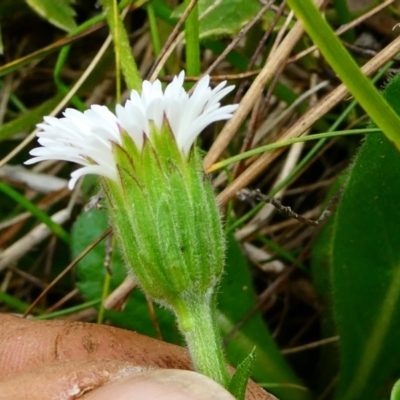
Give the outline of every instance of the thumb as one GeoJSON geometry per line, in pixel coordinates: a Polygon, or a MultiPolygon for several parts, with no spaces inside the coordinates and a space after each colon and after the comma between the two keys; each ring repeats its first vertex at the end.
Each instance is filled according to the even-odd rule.
{"type": "Polygon", "coordinates": [[[234,397],[221,386],[212,380],[195,372],[182,370],[164,370],[147,371],[122,378],[95,390],[82,397],[85,400],[152,400],[156,399],[169,400],[234,400],[234,397]]]}

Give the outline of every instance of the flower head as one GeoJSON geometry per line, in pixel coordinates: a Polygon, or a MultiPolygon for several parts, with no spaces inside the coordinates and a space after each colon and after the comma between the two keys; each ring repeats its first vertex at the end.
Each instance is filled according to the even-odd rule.
{"type": "Polygon", "coordinates": [[[45,117],[44,123],[38,125],[41,130],[38,134],[40,147],[32,150],[30,164],[44,160],[63,160],[75,162],[83,166],[71,174],[70,189],[81,176],[94,173],[99,175],[114,233],[127,266],[140,286],[152,299],[174,311],[180,328],[188,343],[197,370],[227,386],[228,377],[215,323],[216,289],[222,276],[225,256],[225,238],[218,207],[210,181],[204,175],[202,159],[193,144],[196,138],[206,126],[216,121],[229,119],[238,105],[221,106],[220,100],[234,88],[223,82],[213,89],[209,85],[209,77],[205,76],[197,83],[191,95],[183,89],[184,77],[183,71],[163,91],[160,81],[143,82],[141,95],[134,90],[124,106],[117,105],[115,114],[103,106],[95,105],[83,113],[72,109],[66,109],[63,118],[45,117]]]}
{"type": "Polygon", "coordinates": [[[191,96],[183,89],[184,74],[183,70],[163,91],[159,79],[154,82],[144,81],[142,87],[142,94],[132,90],[130,98],[124,105],[117,105],[115,115],[105,106],[94,105],[83,113],[73,109],[66,109],[63,118],[45,117],[44,122],[38,125],[41,130],[37,135],[42,146],[31,150],[30,154],[34,157],[25,163],[30,164],[45,160],[63,160],[78,163],[84,167],[72,172],[69,187],[73,188],[77,180],[83,175],[96,174],[117,181],[118,177],[117,164],[112,150],[115,144],[122,146],[122,133],[126,132],[139,150],[143,148],[145,140],[152,140],[153,127],[159,131],[166,121],[175,139],[178,148],[184,156],[188,155],[196,138],[206,126],[216,121],[229,119],[238,105],[221,106],[220,100],[234,88],[233,86],[225,87],[226,82],[221,83],[213,89],[209,87],[209,75],[204,76],[197,84],[191,96]]]}

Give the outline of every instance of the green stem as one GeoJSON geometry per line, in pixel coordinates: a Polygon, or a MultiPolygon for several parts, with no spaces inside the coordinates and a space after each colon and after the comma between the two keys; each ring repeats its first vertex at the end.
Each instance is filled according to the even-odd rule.
{"type": "Polygon", "coordinates": [[[398,128],[400,125],[400,118],[383,98],[367,77],[362,72],[354,60],[346,50],[331,28],[323,18],[321,13],[316,7],[312,0],[288,0],[287,2],[294,12],[297,18],[301,20],[306,31],[318,47],[320,51],[330,65],[354,97],[365,110],[371,118],[387,137],[392,142],[400,149],[400,133],[398,128]]]}
{"type": "Polygon", "coordinates": [[[107,270],[105,274],[104,280],[101,297],[101,302],[100,304],[96,322],[97,324],[101,324],[103,323],[106,310],[104,304],[105,299],[106,299],[110,292],[111,276],[110,274],[107,270]]]}
{"type": "Polygon", "coordinates": [[[196,371],[211,378],[226,388],[228,387],[229,377],[224,355],[222,349],[222,343],[216,320],[216,313],[215,300],[205,295],[192,300],[183,302],[175,307],[179,328],[184,335],[191,355],[193,364],[196,371]]]}

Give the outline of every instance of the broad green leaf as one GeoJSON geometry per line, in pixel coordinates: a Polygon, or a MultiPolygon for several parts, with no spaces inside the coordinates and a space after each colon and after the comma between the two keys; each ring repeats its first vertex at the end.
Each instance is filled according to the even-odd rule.
{"type": "MultiPolygon", "coordinates": [[[[200,39],[224,37],[225,36],[232,36],[238,33],[243,27],[247,23],[257,14],[261,7],[260,1],[255,0],[222,0],[220,3],[202,18],[200,20],[200,39]]],[[[215,0],[199,0],[199,16],[215,4],[215,0]]],[[[184,8],[180,5],[171,15],[171,17],[177,18],[182,15],[184,8]]]]}
{"type": "Polygon", "coordinates": [[[74,9],[71,6],[74,0],[26,0],[27,4],[38,14],[48,21],[50,23],[68,32],[76,28],[76,24],[74,19],[75,13],[74,9]]]}
{"type": "MultiPolygon", "coordinates": [[[[320,299],[322,310],[320,321],[321,337],[323,339],[329,338],[338,335],[333,308],[332,267],[332,255],[333,233],[337,213],[333,212],[324,225],[321,231],[314,242],[312,249],[312,257],[311,272],[315,289],[320,299]]],[[[332,381],[332,377],[337,375],[339,368],[339,364],[338,341],[321,347],[317,370],[318,374],[315,387],[317,392],[324,392],[332,381]]],[[[338,191],[343,184],[345,179],[345,173],[335,182],[326,199],[331,199],[338,191]]]]}
{"type": "MultiPolygon", "coordinates": [[[[390,142],[381,134],[368,135],[352,166],[349,170],[342,199],[337,211],[333,233],[332,254],[334,307],[340,338],[341,368],[337,391],[335,398],[339,400],[377,399],[389,397],[391,388],[400,371],[400,238],[399,234],[400,224],[400,154],[390,142]]],[[[399,114],[400,76],[398,75],[385,89],[384,96],[399,114]]]]}
{"type": "MultiPolygon", "coordinates": [[[[237,365],[256,348],[256,358],[253,369],[252,376],[256,381],[283,385],[269,390],[280,398],[287,400],[308,398],[302,390],[285,387],[285,384],[303,385],[301,381],[296,376],[284,359],[263,320],[260,312],[256,311],[241,327],[226,344],[226,348],[228,359],[233,365],[237,365]]],[[[220,288],[219,305],[219,321],[223,336],[227,336],[255,305],[256,297],[252,287],[252,282],[246,261],[238,245],[232,237],[228,237],[228,246],[226,271],[220,288]]]]}

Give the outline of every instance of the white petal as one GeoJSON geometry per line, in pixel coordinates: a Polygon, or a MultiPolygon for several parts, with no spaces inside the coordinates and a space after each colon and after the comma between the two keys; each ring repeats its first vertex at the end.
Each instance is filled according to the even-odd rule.
{"type": "Polygon", "coordinates": [[[116,181],[117,180],[117,176],[115,171],[114,170],[110,170],[104,167],[97,165],[91,165],[79,169],[71,173],[71,179],[69,182],[68,187],[72,190],[74,187],[76,183],[79,178],[85,175],[91,174],[95,174],[103,176],[111,179],[116,181]]]}
{"type": "Polygon", "coordinates": [[[84,166],[71,175],[72,179],[70,185],[74,184],[79,176],[90,173],[96,173],[112,179],[117,179],[117,169],[112,152],[112,141],[121,144],[121,139],[117,117],[104,106],[94,106],[82,113],[73,109],[66,109],[62,118],[44,117],[45,122],[38,125],[41,130],[38,134],[38,140],[42,147],[31,150],[30,154],[35,157],[25,162],[29,164],[46,160],[63,160],[77,163],[84,166]]]}
{"type": "Polygon", "coordinates": [[[148,122],[143,114],[142,110],[135,106],[132,101],[128,100],[125,106],[117,105],[116,109],[116,113],[119,121],[119,125],[125,130],[135,143],[138,148],[142,150],[143,144],[143,134],[149,132],[148,122]]]}
{"type": "Polygon", "coordinates": [[[157,98],[152,101],[149,105],[147,111],[147,117],[148,121],[153,121],[158,129],[160,129],[162,125],[163,121],[164,114],[163,109],[163,102],[161,98],[157,98]]]}
{"type": "Polygon", "coordinates": [[[40,161],[54,159],[74,162],[83,166],[71,174],[70,188],[81,176],[94,173],[114,180],[118,179],[117,167],[114,159],[112,142],[122,145],[121,130],[125,131],[141,151],[143,147],[143,139],[145,134],[151,141],[151,131],[150,127],[153,123],[160,130],[166,118],[174,136],[178,147],[187,156],[194,142],[203,129],[214,122],[231,118],[233,112],[237,109],[238,105],[221,106],[220,102],[224,96],[233,90],[234,86],[226,86],[226,82],[221,82],[213,90],[210,86],[210,77],[207,75],[201,78],[190,95],[183,89],[185,74],[183,70],[163,91],[161,82],[157,80],[152,83],[148,81],[143,81],[141,94],[135,91],[131,92],[130,99],[123,105],[117,105],[115,115],[106,106],[94,105],[83,113],[70,108],[65,110],[62,118],[45,117],[44,122],[38,125],[40,131],[37,135],[41,147],[31,150],[30,154],[34,157],[25,163],[32,164],[40,161]]]}
{"type": "Polygon", "coordinates": [[[181,72],[178,77],[175,76],[170,84],[168,85],[167,86],[164,94],[165,98],[173,97],[186,96],[188,96],[187,95],[183,88],[185,73],[186,72],[182,71],[181,72]]]}

